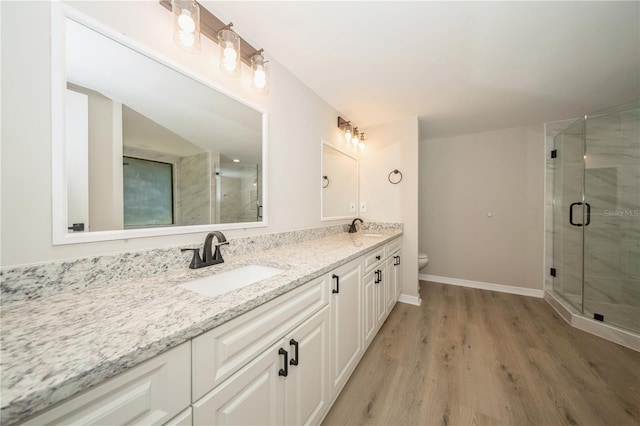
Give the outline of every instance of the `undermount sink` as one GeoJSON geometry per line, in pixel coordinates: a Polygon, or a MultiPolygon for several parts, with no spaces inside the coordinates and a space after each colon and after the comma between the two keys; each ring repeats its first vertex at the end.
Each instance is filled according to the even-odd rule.
{"type": "Polygon", "coordinates": [[[378,233],[364,233],[363,236],[368,237],[382,237],[385,235],[378,233]]]}
{"type": "Polygon", "coordinates": [[[231,291],[236,290],[284,272],[282,269],[259,265],[248,265],[188,282],[180,285],[180,287],[211,297],[217,296],[231,291]]]}

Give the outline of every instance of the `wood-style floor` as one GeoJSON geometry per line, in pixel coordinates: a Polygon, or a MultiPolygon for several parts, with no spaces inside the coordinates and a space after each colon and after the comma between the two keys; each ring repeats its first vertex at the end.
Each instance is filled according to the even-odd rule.
{"type": "Polygon", "coordinates": [[[541,299],[432,283],[421,282],[422,307],[398,303],[393,310],[325,419],[325,425],[587,425],[640,425],[640,353],[573,328],[541,299]]]}

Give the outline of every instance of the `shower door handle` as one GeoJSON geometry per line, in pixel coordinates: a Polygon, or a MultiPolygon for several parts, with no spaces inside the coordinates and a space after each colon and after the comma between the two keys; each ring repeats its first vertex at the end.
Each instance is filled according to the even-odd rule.
{"type": "Polygon", "coordinates": [[[584,225],[584,226],[588,226],[590,224],[591,218],[591,208],[590,204],[585,202],[586,210],[586,222],[584,225]]]}
{"type": "Polygon", "coordinates": [[[584,204],[581,202],[575,202],[571,204],[570,204],[569,208],[570,214],[569,220],[571,225],[579,227],[583,226],[582,224],[574,223],[573,220],[573,207],[577,205],[579,205],[577,206],[584,204]]]}

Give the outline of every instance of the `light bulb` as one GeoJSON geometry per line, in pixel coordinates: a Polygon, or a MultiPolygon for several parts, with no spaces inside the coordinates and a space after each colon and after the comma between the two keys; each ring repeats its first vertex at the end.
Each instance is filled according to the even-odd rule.
{"type": "Polygon", "coordinates": [[[264,66],[258,65],[254,73],[253,82],[255,87],[259,89],[263,89],[266,85],[266,74],[264,70],[264,66]]]}
{"type": "Polygon", "coordinates": [[[348,126],[345,130],[345,138],[347,142],[350,142],[352,138],[352,134],[350,126],[348,126]]]}
{"type": "Polygon", "coordinates": [[[237,65],[236,61],[237,59],[237,52],[233,47],[233,43],[229,41],[225,42],[225,46],[223,54],[223,65],[225,69],[229,72],[234,71],[237,65]]]}
{"type": "Polygon", "coordinates": [[[196,28],[196,24],[191,15],[191,13],[189,10],[183,9],[178,19],[178,24],[181,30],[188,33],[193,33],[196,28]]]}
{"type": "Polygon", "coordinates": [[[224,60],[226,61],[230,61],[235,62],[237,58],[237,53],[233,46],[233,44],[230,40],[225,43],[224,56],[224,60]]]}
{"type": "Polygon", "coordinates": [[[189,32],[181,31],[178,35],[178,37],[181,43],[186,47],[191,47],[194,45],[195,41],[195,36],[193,32],[189,32]]]}
{"type": "Polygon", "coordinates": [[[364,151],[365,147],[365,143],[364,142],[360,142],[359,145],[360,150],[363,151],[364,151]]]}
{"type": "Polygon", "coordinates": [[[351,140],[351,141],[354,146],[357,146],[359,143],[359,138],[357,133],[356,131],[351,140]]]}

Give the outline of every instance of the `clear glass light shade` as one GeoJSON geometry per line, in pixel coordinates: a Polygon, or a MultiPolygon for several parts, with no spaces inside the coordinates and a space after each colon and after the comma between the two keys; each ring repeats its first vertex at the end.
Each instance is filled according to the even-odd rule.
{"type": "Polygon", "coordinates": [[[241,53],[240,38],[233,30],[223,29],[218,34],[218,42],[220,53],[220,68],[226,75],[239,76],[241,69],[241,53]]]}
{"type": "Polygon", "coordinates": [[[269,71],[267,62],[262,54],[257,54],[251,57],[251,69],[252,73],[251,86],[256,92],[263,93],[268,93],[269,89],[269,71]]]}
{"type": "Polygon", "coordinates": [[[175,42],[181,47],[189,52],[196,53],[200,52],[200,12],[198,4],[192,0],[172,0],[172,12],[174,16],[174,29],[173,37],[175,42]]]}
{"type": "Polygon", "coordinates": [[[353,130],[352,125],[347,123],[345,126],[344,131],[345,140],[348,142],[350,142],[352,138],[353,130]]]}
{"type": "Polygon", "coordinates": [[[359,137],[359,135],[356,128],[351,139],[351,141],[354,146],[358,146],[359,142],[360,142],[359,137]]]}

